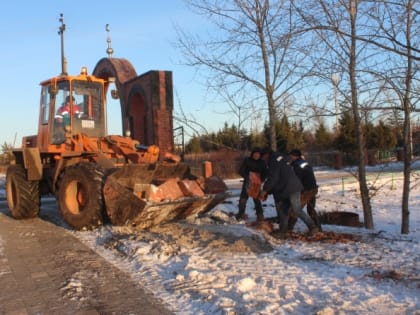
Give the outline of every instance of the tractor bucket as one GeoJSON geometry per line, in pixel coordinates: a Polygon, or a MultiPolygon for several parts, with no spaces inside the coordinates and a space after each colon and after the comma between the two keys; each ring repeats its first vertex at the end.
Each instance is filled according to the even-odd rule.
{"type": "Polygon", "coordinates": [[[159,163],[155,165],[128,165],[109,174],[106,178],[103,191],[107,215],[113,225],[132,225],[144,229],[172,221],[185,219],[203,214],[209,211],[228,197],[227,189],[223,181],[216,177],[205,179],[193,179],[188,166],[182,163],[176,164],[169,164],[159,163]]]}

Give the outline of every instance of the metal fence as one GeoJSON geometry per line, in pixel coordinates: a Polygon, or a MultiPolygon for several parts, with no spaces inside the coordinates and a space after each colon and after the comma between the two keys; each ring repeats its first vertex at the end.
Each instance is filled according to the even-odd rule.
{"type": "MultiPolygon", "coordinates": [[[[221,152],[213,152],[197,154],[189,154],[185,155],[185,161],[190,167],[193,174],[197,176],[202,175],[202,170],[204,161],[210,161],[212,164],[213,174],[225,179],[228,178],[235,178],[239,176],[238,171],[243,158],[249,156],[249,152],[239,152],[235,151],[229,152],[221,152]]],[[[359,158],[356,153],[347,153],[330,150],[332,151],[312,152],[305,152],[304,158],[314,167],[325,167],[339,169],[350,166],[354,166],[358,164],[359,158]]],[[[365,155],[365,163],[370,166],[387,163],[395,161],[402,161],[403,155],[402,150],[388,151],[368,150],[365,155]]]]}

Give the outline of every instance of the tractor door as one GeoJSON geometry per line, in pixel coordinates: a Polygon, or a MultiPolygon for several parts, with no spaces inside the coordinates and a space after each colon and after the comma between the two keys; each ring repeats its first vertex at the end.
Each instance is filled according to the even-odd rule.
{"type": "Polygon", "coordinates": [[[63,87],[68,86],[68,82],[57,83],[57,81],[50,80],[42,83],[40,103],[40,110],[37,142],[36,146],[42,151],[47,151],[51,149],[50,144],[60,144],[64,142],[64,129],[63,124],[55,119],[56,109],[56,104],[61,104],[59,103],[63,97],[64,93],[68,93],[68,88],[66,89],[63,87]],[[60,85],[60,91],[58,88],[60,85]]]}
{"type": "Polygon", "coordinates": [[[42,86],[41,90],[40,109],[40,113],[38,129],[38,133],[37,146],[42,150],[46,150],[50,144],[49,133],[50,135],[49,128],[49,121],[51,113],[50,111],[51,109],[50,107],[51,103],[49,89],[49,85],[45,85],[47,86],[42,86]]]}

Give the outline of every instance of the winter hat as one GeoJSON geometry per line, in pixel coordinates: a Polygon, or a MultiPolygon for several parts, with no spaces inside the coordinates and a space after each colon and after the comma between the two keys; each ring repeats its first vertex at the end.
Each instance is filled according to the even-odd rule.
{"type": "Polygon", "coordinates": [[[261,154],[262,156],[266,154],[272,155],[271,154],[273,153],[272,149],[268,147],[265,147],[261,149],[261,154]]]}
{"type": "Polygon", "coordinates": [[[290,151],[289,150],[288,155],[292,155],[297,157],[301,157],[302,155],[301,151],[297,149],[294,149],[290,151]]]}

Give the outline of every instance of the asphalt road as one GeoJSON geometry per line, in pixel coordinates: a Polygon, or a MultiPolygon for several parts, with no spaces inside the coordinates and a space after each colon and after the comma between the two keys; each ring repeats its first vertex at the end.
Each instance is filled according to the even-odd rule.
{"type": "Polygon", "coordinates": [[[65,226],[59,225],[47,215],[56,208],[55,201],[46,199],[40,211],[48,213],[40,218],[24,220],[16,220],[11,218],[5,201],[0,201],[0,314],[8,315],[17,314],[145,314],[172,314],[150,293],[145,291],[140,283],[135,283],[130,276],[112,265],[74,237],[65,226]]]}

